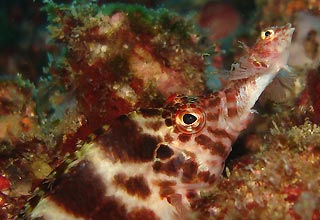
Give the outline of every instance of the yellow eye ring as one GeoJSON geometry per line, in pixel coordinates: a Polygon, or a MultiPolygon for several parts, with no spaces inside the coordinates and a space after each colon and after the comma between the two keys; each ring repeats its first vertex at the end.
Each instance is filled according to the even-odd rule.
{"type": "Polygon", "coordinates": [[[193,108],[189,108],[183,109],[179,111],[175,114],[175,123],[176,127],[179,131],[184,133],[187,134],[192,134],[197,133],[201,131],[205,124],[205,114],[200,108],[194,107],[193,108]]]}
{"type": "Polygon", "coordinates": [[[274,36],[274,30],[270,29],[268,30],[262,31],[261,34],[261,39],[263,40],[268,39],[272,39],[274,36]]]}

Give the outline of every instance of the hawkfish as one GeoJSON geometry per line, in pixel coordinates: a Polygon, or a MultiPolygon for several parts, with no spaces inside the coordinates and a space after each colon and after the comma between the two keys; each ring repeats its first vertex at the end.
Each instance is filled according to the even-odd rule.
{"type": "Polygon", "coordinates": [[[47,177],[35,191],[24,211],[16,219],[75,220],[184,220],[198,219],[199,213],[195,210],[197,206],[196,202],[201,196],[201,192],[209,191],[224,169],[225,161],[231,151],[232,145],[242,130],[246,128],[253,114],[252,108],[262,92],[275,76],[280,69],[286,67],[288,50],[294,29],[288,23],[286,26],[269,28],[261,32],[261,37],[243,58],[232,73],[230,79],[224,88],[213,93],[197,97],[178,95],[171,96],[163,108],[139,109],[116,119],[111,123],[98,130],[82,143],[79,149],[47,177]],[[242,71],[245,67],[248,72],[242,71]]]}

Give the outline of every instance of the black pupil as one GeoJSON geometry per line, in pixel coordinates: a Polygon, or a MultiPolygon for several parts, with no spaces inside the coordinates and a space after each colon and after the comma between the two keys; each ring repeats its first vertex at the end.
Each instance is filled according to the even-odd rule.
{"type": "Polygon", "coordinates": [[[270,31],[266,31],[265,34],[266,38],[267,37],[271,35],[271,32],[270,31]]]}
{"type": "Polygon", "coordinates": [[[183,118],[183,122],[186,124],[190,124],[194,123],[197,119],[197,117],[192,114],[184,114],[183,118]]]}

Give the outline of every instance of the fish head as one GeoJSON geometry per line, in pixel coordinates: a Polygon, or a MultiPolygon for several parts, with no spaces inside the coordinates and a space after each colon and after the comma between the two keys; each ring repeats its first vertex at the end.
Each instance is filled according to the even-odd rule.
{"type": "Polygon", "coordinates": [[[289,46],[291,45],[291,41],[294,30],[296,29],[292,27],[290,23],[286,24],[288,25],[282,26],[276,26],[267,28],[261,31],[260,36],[260,38],[258,39],[256,44],[252,50],[252,51],[256,52],[258,56],[262,57],[269,56],[273,57],[283,53],[288,53],[289,46]]]}
{"type": "MultiPolygon", "coordinates": [[[[230,75],[229,80],[235,80],[242,79],[252,77],[256,77],[260,75],[269,75],[271,79],[277,74],[280,69],[286,69],[289,53],[289,48],[291,44],[292,35],[295,29],[291,27],[291,24],[286,24],[288,25],[278,27],[278,26],[269,27],[261,31],[260,36],[257,40],[255,44],[251,48],[247,48],[247,54],[239,59],[238,63],[233,64],[230,75]]],[[[270,78],[266,81],[269,82],[270,78]]]]}
{"type": "Polygon", "coordinates": [[[221,112],[221,100],[217,93],[206,96],[200,97],[180,96],[182,95],[175,96],[169,100],[162,114],[165,130],[162,136],[166,138],[160,142],[155,150],[155,156],[153,166],[154,171],[178,177],[180,183],[198,188],[206,187],[213,183],[220,175],[224,167],[224,162],[230,151],[232,142],[236,139],[234,135],[229,133],[223,128],[219,128],[219,116],[221,112]]]}

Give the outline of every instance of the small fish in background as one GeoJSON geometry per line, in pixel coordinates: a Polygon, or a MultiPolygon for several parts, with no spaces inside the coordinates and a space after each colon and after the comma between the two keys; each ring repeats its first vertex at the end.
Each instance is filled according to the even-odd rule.
{"type": "Polygon", "coordinates": [[[267,71],[279,71],[278,75],[273,80],[265,89],[259,99],[259,103],[264,104],[269,100],[276,103],[280,103],[287,102],[292,97],[299,93],[302,87],[294,69],[285,64],[289,55],[290,48],[286,48],[286,53],[281,54],[277,54],[278,46],[270,44],[268,48],[264,48],[264,44],[260,45],[261,40],[273,40],[275,36],[272,26],[271,28],[267,28],[262,31],[260,38],[254,46],[250,48],[244,43],[239,41],[240,47],[245,50],[245,54],[240,58],[238,63],[232,64],[230,71],[212,70],[212,72],[218,72],[209,77],[211,78],[207,83],[208,87],[215,89],[227,84],[228,80],[238,80],[246,77],[256,72],[263,74],[267,71]],[[273,51],[271,48],[275,48],[273,51]]]}
{"type": "MultiPolygon", "coordinates": [[[[269,72],[277,72],[281,69],[288,69],[287,62],[289,54],[289,47],[286,47],[285,51],[282,50],[287,43],[284,41],[289,37],[286,35],[279,35],[274,31],[282,32],[274,27],[264,29],[261,33],[260,39],[258,39],[255,45],[251,49],[242,42],[242,46],[247,52],[239,59],[238,63],[232,65],[229,80],[235,80],[245,78],[253,74],[259,73],[260,75],[266,74],[269,72]],[[283,53],[278,53],[281,51],[283,53]]],[[[288,26],[281,27],[284,29],[289,28],[289,23],[288,26]]]]}
{"type": "Polygon", "coordinates": [[[229,79],[234,79],[232,80],[240,79],[255,72],[259,72],[263,74],[267,71],[273,71],[277,72],[280,71],[273,81],[267,87],[259,99],[259,102],[263,104],[268,100],[278,103],[286,102],[289,98],[298,93],[297,90],[302,86],[298,86],[299,82],[293,68],[290,67],[286,64],[289,57],[290,47],[286,48],[286,53],[280,54],[276,52],[283,46],[274,44],[272,43],[276,41],[272,41],[276,36],[272,27],[264,29],[261,33],[261,39],[270,40],[269,47],[265,47],[264,44],[260,45],[259,41],[251,48],[240,42],[246,53],[245,55],[241,57],[238,63],[232,65],[229,79]]]}
{"type": "Polygon", "coordinates": [[[224,88],[211,94],[196,97],[180,95],[171,96],[163,108],[141,109],[122,116],[118,118],[110,124],[100,129],[89,138],[87,142],[81,144],[79,150],[56,169],[35,191],[26,208],[16,219],[69,220],[81,219],[104,220],[192,220],[207,218],[208,210],[198,210],[201,193],[210,191],[211,187],[220,176],[232,145],[242,130],[246,128],[252,116],[252,108],[262,92],[277,74],[279,70],[286,67],[288,49],[294,29],[289,24],[282,27],[272,27],[262,32],[262,36],[252,48],[247,48],[249,53],[240,59],[224,88]]]}

